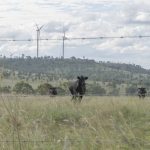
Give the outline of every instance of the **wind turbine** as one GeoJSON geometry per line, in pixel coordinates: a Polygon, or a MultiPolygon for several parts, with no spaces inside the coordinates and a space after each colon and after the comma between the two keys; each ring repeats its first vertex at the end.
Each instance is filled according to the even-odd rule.
{"type": "Polygon", "coordinates": [[[63,40],[62,38],[63,42],[62,55],[63,60],[64,59],[65,51],[65,40],[67,39],[66,35],[66,31],[63,25],[63,40]]]}
{"type": "Polygon", "coordinates": [[[37,33],[37,59],[39,56],[39,42],[40,36],[40,32],[44,25],[43,25],[39,27],[38,24],[36,24],[37,30],[36,29],[37,33]]]}

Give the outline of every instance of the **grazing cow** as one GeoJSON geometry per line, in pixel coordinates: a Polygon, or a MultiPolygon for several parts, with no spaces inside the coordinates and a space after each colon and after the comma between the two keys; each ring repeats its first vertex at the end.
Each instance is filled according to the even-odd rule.
{"type": "Polygon", "coordinates": [[[82,99],[84,94],[85,94],[86,90],[86,86],[85,81],[86,79],[87,81],[88,77],[80,76],[81,77],[78,76],[76,81],[71,84],[69,88],[70,91],[72,95],[72,100],[74,100],[74,103],[78,97],[78,102],[81,102],[82,99]]]}
{"type": "Polygon", "coordinates": [[[57,89],[54,87],[50,87],[48,93],[49,91],[49,95],[52,96],[58,95],[57,94],[57,89]]]}
{"type": "Polygon", "coordinates": [[[146,88],[140,87],[142,88],[138,88],[138,94],[139,98],[145,98],[146,94],[147,93],[146,88]]]}

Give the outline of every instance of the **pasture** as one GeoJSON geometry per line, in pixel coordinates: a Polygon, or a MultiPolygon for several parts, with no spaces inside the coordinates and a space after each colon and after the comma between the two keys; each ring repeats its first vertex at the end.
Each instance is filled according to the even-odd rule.
{"type": "Polygon", "coordinates": [[[101,150],[121,150],[119,149],[128,150],[146,150],[150,149],[150,98],[148,98],[141,100],[136,97],[84,97],[82,103],[78,104],[74,104],[70,101],[71,97],[59,97],[37,96],[29,96],[25,97],[9,95],[0,95],[0,149],[5,150],[101,150]]]}

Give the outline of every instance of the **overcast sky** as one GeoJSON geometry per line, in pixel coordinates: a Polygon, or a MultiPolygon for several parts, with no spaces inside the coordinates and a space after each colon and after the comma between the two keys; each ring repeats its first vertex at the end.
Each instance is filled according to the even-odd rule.
{"type": "MultiPolygon", "coordinates": [[[[127,36],[150,35],[150,1],[146,0],[10,0],[0,0],[0,39],[36,39],[36,23],[40,26],[44,25],[40,33],[41,38],[48,38],[53,39],[62,38],[63,34],[63,25],[66,31],[66,37],[86,37],[109,36],[127,36]]],[[[140,39],[110,39],[88,40],[78,40],[74,41],[70,40],[65,41],[65,57],[71,57],[73,56],[82,58],[84,57],[94,59],[100,61],[104,61],[121,62],[138,64],[146,68],[150,69],[150,38],[144,38],[140,39]]],[[[22,53],[32,56],[36,56],[36,41],[32,42],[0,42],[0,54],[10,57],[21,56],[22,53]]],[[[62,54],[62,41],[41,41],[40,44],[39,56],[49,56],[60,57],[62,54]]]]}

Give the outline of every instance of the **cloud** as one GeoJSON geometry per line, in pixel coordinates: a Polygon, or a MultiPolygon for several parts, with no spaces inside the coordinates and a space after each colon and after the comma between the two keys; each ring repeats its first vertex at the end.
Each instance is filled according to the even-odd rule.
{"type": "MultiPolygon", "coordinates": [[[[0,38],[25,39],[36,38],[36,28],[35,24],[38,24],[40,26],[44,24],[44,26],[41,31],[41,38],[54,38],[52,39],[62,38],[63,34],[63,25],[65,29],[67,37],[84,37],[107,36],[117,36],[140,35],[150,35],[150,13],[149,9],[150,5],[150,1],[144,0],[132,0],[134,1],[126,0],[89,0],[85,1],[81,0],[57,0],[53,1],[41,0],[28,0],[24,1],[14,0],[10,1],[6,0],[0,2],[0,19],[1,23],[0,30],[1,33],[0,38]]],[[[139,64],[145,67],[149,67],[150,63],[149,62],[149,38],[142,39],[131,39],[87,40],[83,40],[65,41],[66,58],[73,56],[93,58],[97,60],[109,60],[117,62],[117,61],[128,62],[139,64]]],[[[15,55],[23,52],[27,55],[36,56],[36,42],[1,42],[0,51],[4,54],[9,56],[10,50],[15,51],[15,55]]],[[[40,41],[40,54],[45,55],[62,56],[62,41],[40,41]]]]}

